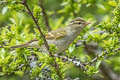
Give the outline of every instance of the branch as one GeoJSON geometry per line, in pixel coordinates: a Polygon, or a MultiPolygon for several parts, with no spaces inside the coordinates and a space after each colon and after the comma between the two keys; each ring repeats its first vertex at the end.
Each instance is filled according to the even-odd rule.
{"type": "Polygon", "coordinates": [[[46,39],[45,38],[44,34],[43,34],[41,29],[39,25],[38,24],[38,23],[32,13],[30,9],[26,3],[26,0],[23,0],[22,4],[25,6],[32,18],[38,29],[40,33],[40,34],[42,37],[44,41],[45,47],[46,47],[48,51],[50,56],[54,58],[55,62],[55,66],[54,66],[56,69],[58,75],[60,79],[61,80],[63,80],[61,74],[60,76],[60,72],[58,68],[59,68],[58,63],[57,65],[56,59],[55,59],[53,54],[52,53],[51,51],[50,53],[49,46],[46,39]]]}
{"type": "Polygon", "coordinates": [[[41,29],[40,26],[39,26],[37,21],[33,15],[33,14],[30,9],[26,3],[26,0],[23,0],[22,4],[26,7],[34,22],[40,33],[40,34],[42,37],[44,41],[44,43],[46,47],[49,52],[50,56],[52,56],[52,54],[49,50],[49,46],[46,39],[45,38],[44,34],[43,34],[41,29]]]}
{"type": "Polygon", "coordinates": [[[57,54],[54,54],[55,57],[59,58],[63,61],[66,62],[67,61],[71,62],[77,67],[79,67],[85,71],[86,71],[86,69],[84,65],[77,59],[75,57],[72,59],[65,56],[61,56],[57,54]]]}
{"type": "Polygon", "coordinates": [[[120,80],[119,75],[115,74],[109,67],[106,63],[102,62],[100,66],[100,67],[102,70],[102,72],[107,79],[108,80],[120,80]]]}
{"type": "Polygon", "coordinates": [[[49,25],[48,17],[45,11],[45,9],[43,5],[43,1],[45,0],[38,0],[39,2],[39,4],[42,10],[43,15],[45,22],[46,28],[49,30],[47,31],[51,31],[51,29],[49,25]]]}
{"type": "Polygon", "coordinates": [[[5,3],[9,3],[6,1],[0,1],[0,4],[5,3]]]}
{"type": "Polygon", "coordinates": [[[0,46],[0,48],[5,48],[2,46],[0,46]]]}
{"type": "MultiPolygon", "coordinates": [[[[84,64],[87,65],[89,64],[89,65],[95,62],[101,57],[105,57],[109,52],[107,50],[105,51],[91,60],[90,62],[84,64]]],[[[112,52],[116,52],[120,50],[120,48],[118,48],[111,51],[112,52]]]]}
{"type": "MultiPolygon", "coordinates": [[[[100,66],[100,71],[101,69],[103,76],[104,74],[104,79],[107,80],[119,80],[119,79],[118,75],[113,72],[107,64],[103,61],[100,66]]],[[[97,44],[91,43],[93,44],[88,44],[84,43],[85,47],[85,51],[86,50],[88,55],[91,57],[95,56],[98,46],[97,44]],[[92,55],[91,56],[91,54],[92,54],[92,55]]],[[[95,79],[97,77],[96,75],[95,79]]]]}

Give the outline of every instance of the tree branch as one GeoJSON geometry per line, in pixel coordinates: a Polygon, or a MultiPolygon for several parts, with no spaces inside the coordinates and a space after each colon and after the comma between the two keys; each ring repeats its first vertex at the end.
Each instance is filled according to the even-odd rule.
{"type": "MultiPolygon", "coordinates": [[[[100,70],[101,68],[103,75],[104,73],[105,78],[108,78],[107,79],[108,80],[120,80],[119,75],[115,74],[105,62],[102,62],[100,66],[100,70]]],[[[105,80],[106,80],[106,79],[105,79],[105,80]]]]}
{"type": "Polygon", "coordinates": [[[44,34],[43,34],[41,29],[40,26],[39,26],[37,21],[33,15],[33,14],[30,9],[26,3],[26,0],[23,0],[22,4],[25,6],[32,18],[34,22],[40,33],[40,34],[42,37],[44,41],[44,43],[46,47],[49,52],[50,56],[52,56],[52,54],[49,50],[49,46],[46,39],[45,38],[44,34]]]}
{"type": "Polygon", "coordinates": [[[0,48],[5,48],[2,46],[0,46],[0,48]]]}
{"type": "Polygon", "coordinates": [[[50,25],[49,24],[48,17],[45,11],[45,9],[43,5],[43,1],[45,0],[38,0],[39,2],[39,4],[42,10],[43,16],[45,21],[46,29],[47,27],[48,31],[51,31],[50,25]]]}
{"type": "MultiPolygon", "coordinates": [[[[89,64],[89,65],[95,62],[101,57],[105,57],[109,52],[107,50],[105,51],[91,60],[90,62],[84,64],[87,65],[89,64]]],[[[120,48],[118,48],[113,50],[110,52],[115,52],[120,50],[120,48]]]]}
{"type": "Polygon", "coordinates": [[[44,34],[43,34],[41,29],[39,25],[38,24],[38,23],[33,15],[33,14],[28,6],[26,2],[26,0],[23,0],[22,4],[25,6],[32,18],[38,29],[40,33],[40,34],[42,37],[44,41],[45,47],[46,47],[48,51],[50,56],[54,58],[55,62],[55,66],[54,67],[58,70],[56,70],[58,75],[60,79],[61,80],[63,80],[61,74],[60,76],[60,72],[58,68],[59,68],[57,64],[56,59],[55,59],[53,54],[52,53],[51,51],[50,53],[49,46],[46,39],[45,38],[44,34]]]}
{"type": "MultiPolygon", "coordinates": [[[[117,74],[114,73],[107,64],[103,61],[102,62],[100,66],[100,71],[101,69],[103,76],[104,74],[104,80],[119,80],[120,79],[117,74]]],[[[84,43],[85,47],[85,49],[87,52],[87,53],[90,57],[94,57],[96,53],[98,46],[98,45],[93,44],[95,43],[89,44],[84,43]],[[92,54],[92,55],[91,56],[91,54],[92,54]]],[[[112,50],[115,51],[120,49],[115,49],[117,50],[112,50]]],[[[95,59],[94,58],[94,60],[95,60],[95,59]]]]}
{"type": "Polygon", "coordinates": [[[61,56],[57,54],[54,54],[55,57],[59,58],[63,61],[65,62],[66,61],[72,62],[76,67],[80,67],[82,70],[86,71],[86,69],[84,65],[83,66],[83,62],[82,64],[78,59],[74,58],[72,59],[65,56],[61,56]]]}
{"type": "Polygon", "coordinates": [[[2,3],[9,3],[6,1],[0,1],[0,5],[2,3]]]}

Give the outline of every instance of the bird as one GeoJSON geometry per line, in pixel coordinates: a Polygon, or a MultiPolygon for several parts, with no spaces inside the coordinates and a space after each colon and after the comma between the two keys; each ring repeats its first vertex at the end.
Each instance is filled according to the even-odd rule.
{"type": "MultiPolygon", "coordinates": [[[[78,17],[69,22],[69,24],[65,27],[60,28],[56,30],[48,32],[45,36],[46,42],[47,40],[48,45],[52,45],[51,44],[55,45],[57,49],[56,49],[55,53],[58,54],[62,53],[63,52],[67,49],[68,49],[69,45],[77,38],[77,35],[78,37],[80,33],[85,27],[86,26],[90,23],[86,21],[82,18],[80,17],[78,17]]],[[[17,48],[26,47],[35,48],[39,48],[43,51],[41,52],[45,52],[48,53],[47,49],[44,44],[40,46],[39,44],[39,40],[38,39],[34,39],[32,40],[27,42],[23,44],[14,46],[11,46],[11,48],[17,48]]]]}

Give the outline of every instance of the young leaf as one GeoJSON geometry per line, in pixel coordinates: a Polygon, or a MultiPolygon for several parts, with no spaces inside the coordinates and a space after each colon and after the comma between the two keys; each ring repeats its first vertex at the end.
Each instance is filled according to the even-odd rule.
{"type": "Polygon", "coordinates": [[[117,5],[116,1],[109,1],[108,4],[110,4],[112,6],[116,7],[117,5]]]}
{"type": "Polygon", "coordinates": [[[8,6],[5,6],[2,10],[2,15],[4,15],[8,10],[8,6]]]}

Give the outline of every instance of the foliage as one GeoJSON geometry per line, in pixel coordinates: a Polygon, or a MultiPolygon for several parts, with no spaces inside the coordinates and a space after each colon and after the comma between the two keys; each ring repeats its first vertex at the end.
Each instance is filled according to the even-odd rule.
{"type": "MultiPolygon", "coordinates": [[[[76,40],[72,43],[66,51],[65,55],[64,54],[61,56],[67,56],[68,58],[72,58],[67,61],[62,60],[61,57],[57,57],[57,58],[49,55],[49,54],[43,52],[42,53],[40,49],[32,48],[22,48],[12,49],[11,46],[22,44],[35,38],[39,39],[39,45],[40,45],[44,44],[44,40],[42,36],[40,35],[39,31],[36,27],[34,21],[29,14],[30,14],[22,3],[25,0],[3,0],[3,3],[1,0],[0,4],[5,3],[0,7],[1,12],[0,17],[1,17],[0,21],[3,21],[3,25],[1,22],[0,25],[0,60],[0,76],[5,77],[3,76],[14,75],[18,75],[19,79],[21,74],[24,79],[24,75],[29,77],[34,80],[40,79],[41,80],[47,80],[51,79],[56,80],[61,80],[68,79],[79,78],[82,80],[92,80],[95,78],[94,75],[98,74],[100,79],[104,77],[100,77],[102,76],[106,76],[106,75],[99,72],[101,68],[102,62],[106,62],[111,67],[113,71],[117,73],[116,75],[119,75],[120,71],[120,67],[119,69],[120,63],[120,56],[119,52],[120,48],[119,49],[120,43],[119,39],[120,35],[120,1],[118,0],[105,0],[107,1],[101,0],[66,0],[58,1],[54,0],[52,1],[46,0],[43,4],[45,8],[45,11],[48,17],[48,21],[50,26],[53,30],[63,26],[67,25],[69,21],[76,17],[81,16],[85,19],[92,23],[86,27],[80,34],[76,40]],[[94,48],[96,49],[92,48],[91,44],[96,47],[94,48]],[[82,67],[78,64],[83,64],[83,66],[82,67]],[[50,3],[51,1],[53,4],[52,6],[50,3]],[[80,45],[79,47],[78,45],[78,41],[80,45]],[[59,4],[59,7],[58,5],[54,4],[59,4]],[[96,45],[92,44],[97,44],[97,47],[96,45]],[[94,61],[92,60],[97,59],[94,61]],[[79,61],[77,62],[74,61],[79,61]]],[[[27,0],[27,4],[32,12],[33,15],[40,26],[41,29],[44,35],[48,32],[45,24],[45,16],[43,12],[42,13],[43,9],[38,4],[40,0],[31,0],[29,1],[27,0]]],[[[50,49],[50,53],[51,51],[54,56],[54,52],[57,48],[53,45],[49,45],[50,49]]]]}

